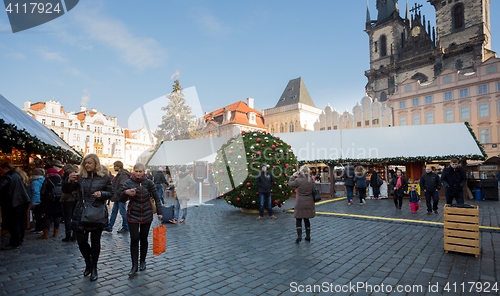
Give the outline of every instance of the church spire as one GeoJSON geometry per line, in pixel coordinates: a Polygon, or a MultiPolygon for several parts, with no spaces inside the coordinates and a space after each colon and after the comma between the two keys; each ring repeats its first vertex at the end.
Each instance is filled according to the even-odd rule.
{"type": "Polygon", "coordinates": [[[410,17],[409,9],[408,0],[406,2],[406,10],[405,21],[406,19],[409,23],[409,15],[410,17]]]}
{"type": "Polygon", "coordinates": [[[369,8],[369,0],[367,0],[367,8],[366,19],[366,23],[371,23],[371,20],[369,8]]]}

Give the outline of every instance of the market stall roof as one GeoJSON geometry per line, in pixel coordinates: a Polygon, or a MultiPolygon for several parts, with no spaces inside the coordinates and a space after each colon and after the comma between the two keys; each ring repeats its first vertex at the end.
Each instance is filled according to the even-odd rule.
{"type": "Polygon", "coordinates": [[[74,150],[56,134],[34,118],[30,116],[10,102],[0,94],[0,119],[4,120],[6,124],[11,124],[16,126],[17,130],[21,131],[24,129],[29,135],[37,137],[41,142],[70,151],[80,158],[80,155],[74,150]]]}
{"type": "MultiPolygon", "coordinates": [[[[484,158],[484,153],[468,125],[461,123],[453,123],[449,124],[439,124],[374,128],[302,132],[273,134],[291,146],[299,161],[308,162],[338,163],[343,162],[386,162],[399,163],[411,161],[446,160],[453,158],[477,160],[484,158]]],[[[148,165],[175,165],[186,164],[203,159],[210,162],[214,161],[216,151],[230,138],[222,137],[167,142],[163,142],[157,151],[149,160],[148,165]]]]}

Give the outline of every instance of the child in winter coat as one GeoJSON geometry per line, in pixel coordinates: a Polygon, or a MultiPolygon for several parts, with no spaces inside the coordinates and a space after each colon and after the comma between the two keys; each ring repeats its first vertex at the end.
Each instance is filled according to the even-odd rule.
{"type": "Polygon", "coordinates": [[[411,211],[412,213],[418,211],[419,207],[420,197],[416,190],[416,186],[412,186],[409,193],[409,199],[411,206],[411,211]]]}

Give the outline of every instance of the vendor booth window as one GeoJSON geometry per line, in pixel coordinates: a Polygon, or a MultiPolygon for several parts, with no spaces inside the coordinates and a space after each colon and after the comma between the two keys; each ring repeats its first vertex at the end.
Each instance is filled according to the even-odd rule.
{"type": "Polygon", "coordinates": [[[433,97],[432,95],[430,96],[426,96],[425,99],[425,104],[432,104],[433,102],[433,97]]]}
{"type": "Polygon", "coordinates": [[[460,110],[460,119],[462,120],[469,119],[470,117],[470,108],[468,107],[461,107],[460,110]]]}
{"type": "Polygon", "coordinates": [[[485,104],[480,104],[478,110],[479,108],[479,117],[488,117],[489,115],[489,107],[487,103],[485,104]]]}
{"type": "Polygon", "coordinates": [[[414,115],[413,114],[412,121],[412,125],[420,125],[420,115],[418,114],[414,115]]]}
{"type": "Polygon", "coordinates": [[[453,99],[453,97],[452,92],[445,92],[444,95],[444,101],[448,101],[453,99]]]}
{"type": "Polygon", "coordinates": [[[478,95],[480,95],[487,94],[488,92],[488,85],[486,84],[484,85],[482,85],[478,86],[478,95]]]}
{"type": "Polygon", "coordinates": [[[453,120],[453,109],[449,109],[445,110],[445,122],[452,122],[453,120]]]}
{"type": "Polygon", "coordinates": [[[433,112],[428,112],[430,113],[426,113],[426,124],[433,124],[434,122],[433,116],[433,112]]]}
{"type": "Polygon", "coordinates": [[[400,126],[406,126],[407,124],[406,120],[406,116],[401,117],[399,118],[400,126]]]}
{"type": "Polygon", "coordinates": [[[482,144],[486,144],[490,143],[490,129],[480,129],[480,143],[482,144]]]}
{"type": "Polygon", "coordinates": [[[459,93],[459,97],[462,98],[470,97],[469,96],[469,89],[467,88],[463,89],[460,89],[459,93]]]}

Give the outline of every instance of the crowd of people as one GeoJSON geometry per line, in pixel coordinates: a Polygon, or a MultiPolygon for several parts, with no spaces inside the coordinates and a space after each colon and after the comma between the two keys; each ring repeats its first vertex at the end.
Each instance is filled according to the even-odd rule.
{"type": "MultiPolygon", "coordinates": [[[[116,175],[112,175],[95,154],[87,154],[79,165],[64,164],[59,160],[47,160],[44,166],[31,169],[29,174],[7,161],[0,163],[0,202],[2,213],[2,229],[7,230],[10,235],[10,242],[1,248],[2,251],[18,249],[23,245],[25,231],[33,226],[30,232],[37,235],[40,240],[59,236],[60,225],[64,224],[65,237],[61,241],[67,243],[76,241],[85,262],[84,276],[90,276],[91,282],[98,279],[98,262],[101,246],[101,238],[103,231],[112,232],[119,212],[123,222],[117,233],[130,232],[130,250],[132,266],[128,276],[133,277],[138,271],[146,270],[146,258],[148,247],[148,234],[156,212],[158,220],[162,221],[162,209],[160,205],[164,204],[164,196],[171,194],[174,186],[186,189],[195,183],[186,167],[181,167],[173,179],[167,170],[166,175],[160,170],[153,176],[148,172],[143,164],[136,164],[131,173],[125,169],[122,162],[116,161],[113,165],[116,175]],[[105,222],[88,219],[93,214],[98,213],[101,209],[105,210],[105,222]],[[113,202],[109,219],[107,210],[111,202],[113,202]],[[32,215],[33,225],[26,225],[30,222],[28,215],[32,215]]],[[[182,213],[181,224],[185,222],[187,212],[186,205],[190,194],[181,194],[176,200],[177,206],[175,220],[182,213]]]]}

